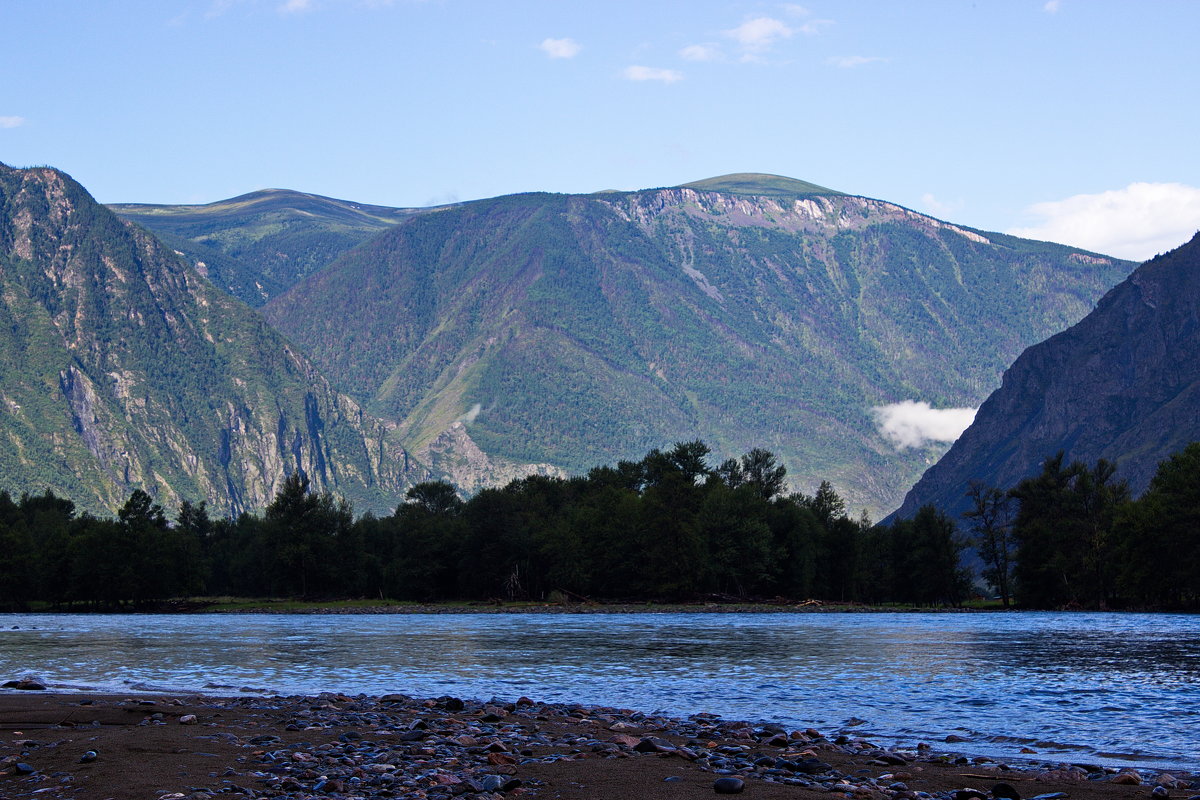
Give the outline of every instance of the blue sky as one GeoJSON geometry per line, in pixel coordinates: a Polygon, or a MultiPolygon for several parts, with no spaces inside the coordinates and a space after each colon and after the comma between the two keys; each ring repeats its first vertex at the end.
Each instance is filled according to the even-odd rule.
{"type": "Polygon", "coordinates": [[[732,0],[673,2],[482,0],[0,0],[0,161],[15,166],[50,164],[68,171],[104,202],[201,203],[272,186],[385,205],[416,206],[533,190],[572,192],[660,187],[742,170],[777,173],[896,203],[963,224],[1063,241],[1140,259],[1182,243],[1200,226],[1200,163],[1197,155],[1200,1],[1169,0],[1140,3],[1093,0],[979,0],[975,2],[743,2],[732,0]]]}

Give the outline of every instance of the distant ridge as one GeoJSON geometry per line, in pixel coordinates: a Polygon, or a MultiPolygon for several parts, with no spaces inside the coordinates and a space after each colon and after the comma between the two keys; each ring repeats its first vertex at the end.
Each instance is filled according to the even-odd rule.
{"type": "Polygon", "coordinates": [[[265,189],[202,205],[111,204],[115,213],[152,231],[169,246],[187,257],[198,271],[226,291],[255,307],[280,294],[304,277],[324,267],[342,253],[424,209],[391,208],[338,199],[286,189],[265,189]]]}
{"type": "Polygon", "coordinates": [[[684,184],[680,188],[689,188],[698,190],[757,196],[781,196],[814,194],[833,195],[840,195],[844,193],[811,183],[783,176],[761,173],[735,173],[684,184]]]}

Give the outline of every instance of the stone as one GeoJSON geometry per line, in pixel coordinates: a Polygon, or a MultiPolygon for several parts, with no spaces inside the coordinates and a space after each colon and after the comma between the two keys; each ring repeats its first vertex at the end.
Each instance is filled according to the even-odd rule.
{"type": "Polygon", "coordinates": [[[994,798],[1004,798],[1007,800],[1022,800],[1021,796],[1017,789],[1010,784],[1006,783],[997,783],[991,788],[991,793],[994,798]]]}
{"type": "Polygon", "coordinates": [[[179,719],[180,724],[187,725],[193,725],[198,723],[198,717],[194,714],[184,714],[179,719]]]}
{"type": "Polygon", "coordinates": [[[1158,785],[1153,788],[1151,792],[1151,797],[1155,798],[1158,800],[1164,800],[1170,796],[1169,790],[1165,786],[1158,785]]]}
{"type": "Polygon", "coordinates": [[[987,794],[981,790],[969,787],[965,787],[957,790],[953,793],[954,800],[987,800],[987,794]]]}
{"type": "Polygon", "coordinates": [[[1140,776],[1133,772],[1123,771],[1112,777],[1110,782],[1120,785],[1141,785],[1141,780],[1140,776]]]}
{"type": "Polygon", "coordinates": [[[742,792],[745,787],[744,781],[739,778],[731,776],[727,776],[718,779],[714,782],[713,787],[714,792],[718,794],[737,794],[742,792]]]}
{"type": "Polygon", "coordinates": [[[2,688],[9,688],[27,691],[43,691],[47,689],[46,685],[32,678],[24,678],[3,683],[2,688]]]}
{"type": "Polygon", "coordinates": [[[675,745],[668,741],[658,737],[644,737],[632,749],[637,752],[654,753],[675,752],[676,748],[675,745]]]}
{"type": "Polygon", "coordinates": [[[94,750],[89,750],[84,753],[80,758],[80,763],[89,763],[95,761],[98,757],[98,753],[94,750]]]}

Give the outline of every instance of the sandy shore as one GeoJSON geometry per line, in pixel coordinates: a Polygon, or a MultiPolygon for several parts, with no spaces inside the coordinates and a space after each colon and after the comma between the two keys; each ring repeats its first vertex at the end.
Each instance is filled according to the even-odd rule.
{"type": "Polygon", "coordinates": [[[539,703],[525,698],[513,703],[413,699],[402,695],[346,697],[226,698],[188,696],[133,697],[0,691],[0,798],[75,798],[85,800],[244,798],[560,798],[564,800],[618,800],[715,796],[716,780],[733,776],[744,783],[743,797],[802,798],[832,793],[861,800],[967,800],[1015,794],[1026,799],[1051,794],[1073,799],[1184,797],[1200,794],[1200,776],[1149,770],[1119,772],[1096,765],[1050,764],[1018,768],[986,759],[968,759],[927,748],[889,751],[852,737],[830,741],[814,730],[792,731],[699,715],[686,719],[671,719],[614,709],[539,703]],[[967,788],[979,790],[979,795],[956,793],[967,788]]]}

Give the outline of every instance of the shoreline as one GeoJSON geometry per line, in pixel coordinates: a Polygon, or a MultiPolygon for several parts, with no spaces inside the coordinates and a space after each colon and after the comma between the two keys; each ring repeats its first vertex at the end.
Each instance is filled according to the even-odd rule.
{"type": "Polygon", "coordinates": [[[1011,760],[960,755],[941,742],[888,749],[863,738],[723,719],[708,713],[676,718],[622,709],[520,699],[515,702],[414,698],[399,694],[351,697],[329,692],[311,696],[238,697],[161,693],[142,695],[0,691],[0,797],[99,800],[115,797],[202,800],[219,796],[263,798],[469,798],[529,797],[583,800],[708,796],[720,778],[737,778],[753,798],[799,798],[832,793],[859,800],[988,800],[1014,790],[1020,798],[1099,800],[1161,796],[1184,798],[1200,793],[1200,774],[1038,760],[1036,755],[1013,753],[1011,760]]]}
{"type": "Polygon", "coordinates": [[[887,613],[940,614],[1016,612],[1021,609],[993,606],[977,607],[967,606],[951,607],[885,606],[825,603],[818,601],[778,602],[698,602],[694,603],[616,602],[559,603],[524,601],[503,602],[435,603],[419,603],[340,601],[242,600],[229,601],[196,599],[161,602],[139,609],[99,609],[79,608],[0,611],[0,615],[121,614],[144,615],[167,614],[286,614],[336,615],[341,614],[386,615],[393,614],[643,614],[684,614],[688,613],[721,614],[743,613],[766,614],[887,613]]]}

